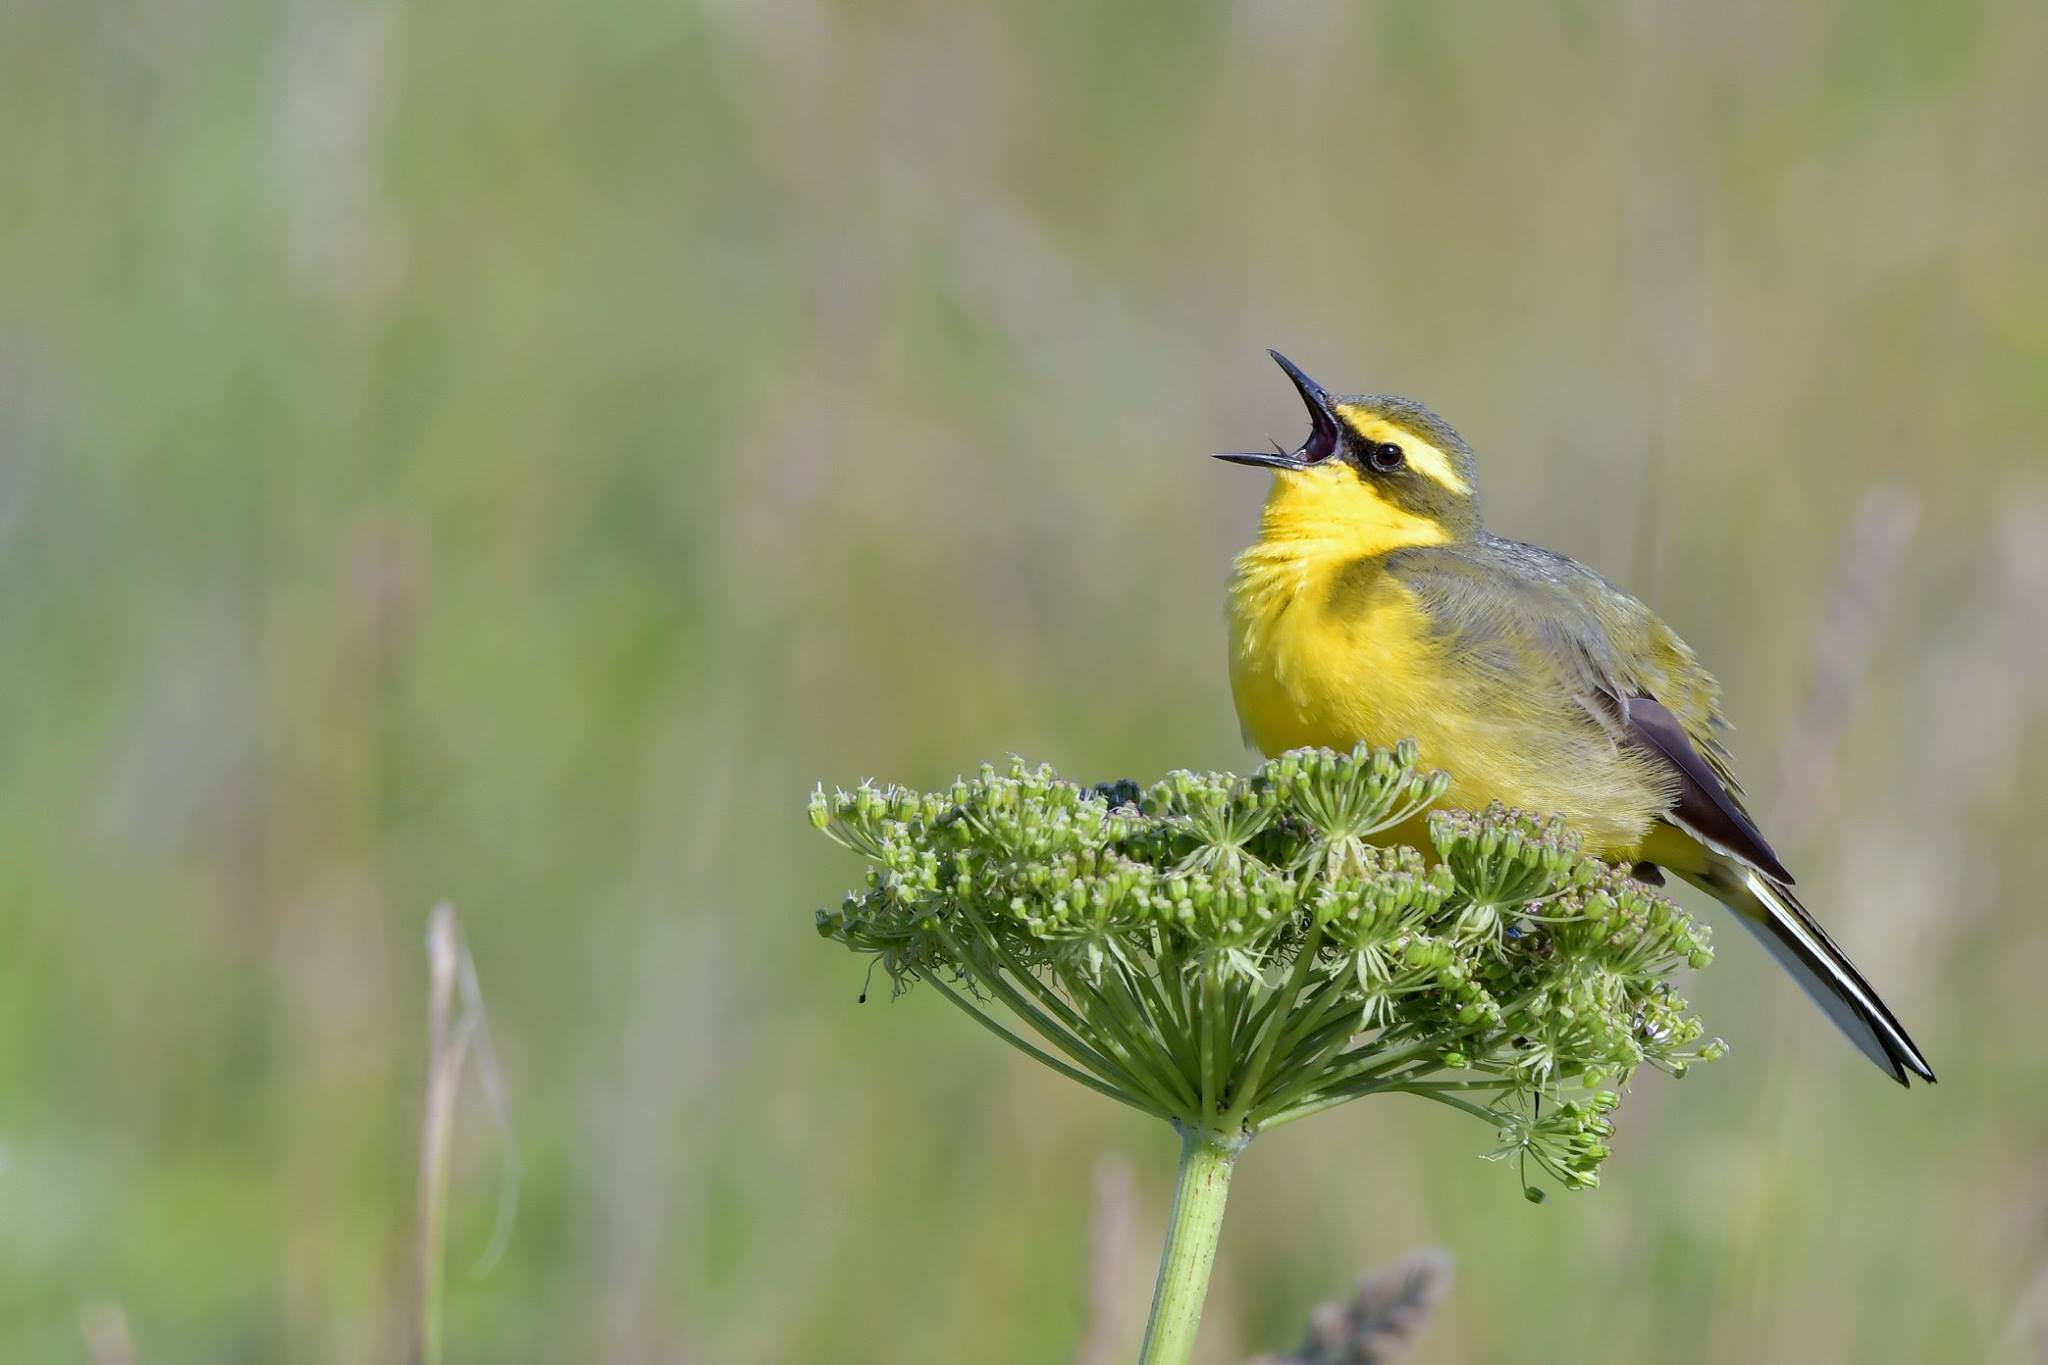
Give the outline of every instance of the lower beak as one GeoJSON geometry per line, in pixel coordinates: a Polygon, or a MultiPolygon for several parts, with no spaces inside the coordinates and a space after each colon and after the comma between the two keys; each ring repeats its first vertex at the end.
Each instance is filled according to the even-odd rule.
{"type": "Polygon", "coordinates": [[[1287,470],[1301,470],[1309,467],[1309,463],[1297,453],[1273,452],[1220,452],[1214,454],[1213,458],[1242,465],[1287,470]]]}

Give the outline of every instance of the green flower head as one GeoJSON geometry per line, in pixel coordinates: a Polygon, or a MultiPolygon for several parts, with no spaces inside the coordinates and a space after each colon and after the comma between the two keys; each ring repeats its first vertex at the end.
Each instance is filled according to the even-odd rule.
{"type": "Polygon", "coordinates": [[[1497,1131],[1497,1157],[1572,1189],[1596,1184],[1619,1087],[1646,1064],[1675,1075],[1721,1052],[1672,986],[1677,973],[1711,958],[1707,931],[1652,889],[1584,854],[1562,825],[1498,807],[1479,812],[1431,810],[1448,785],[1405,745],[1392,750],[1295,750],[1249,776],[1179,771],[1144,790],[1128,782],[1083,786],[1017,760],[933,793],[870,785],[812,796],[812,823],[869,861],[866,884],[817,918],[820,933],[874,959],[901,989],[925,981],[993,1031],[1070,1078],[1182,1128],[1240,1145],[1261,1131],[1372,1093],[1415,1094],[1476,1115],[1497,1131]],[[1427,850],[1384,843],[1427,813],[1427,850]]]}

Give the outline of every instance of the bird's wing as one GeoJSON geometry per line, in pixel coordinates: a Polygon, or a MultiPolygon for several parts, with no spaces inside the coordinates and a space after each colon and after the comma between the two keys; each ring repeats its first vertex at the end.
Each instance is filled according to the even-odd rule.
{"type": "Polygon", "coordinates": [[[1652,696],[1634,696],[1624,699],[1620,721],[1627,740],[1653,751],[1680,776],[1676,805],[1664,817],[1704,843],[1759,870],[1786,888],[1795,881],[1740,803],[1695,746],[1674,714],[1652,696]]]}
{"type": "Polygon", "coordinates": [[[1704,842],[1788,886],[1794,880],[1743,808],[1727,752],[1717,737],[1726,728],[1718,709],[1718,686],[1681,638],[1639,602],[1574,560],[1540,548],[1486,536],[1478,541],[1397,551],[1386,558],[1386,569],[1413,592],[1440,636],[1466,660],[1494,658],[1504,667],[1520,667],[1533,655],[1548,661],[1578,702],[1615,740],[1655,757],[1672,779],[1676,799],[1666,818],[1704,842]]]}

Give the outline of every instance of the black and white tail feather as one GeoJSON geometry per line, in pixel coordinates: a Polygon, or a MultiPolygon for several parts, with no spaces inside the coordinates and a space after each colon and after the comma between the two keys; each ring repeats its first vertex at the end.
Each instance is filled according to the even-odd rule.
{"type": "Polygon", "coordinates": [[[1745,926],[1853,1044],[1904,1087],[1915,1078],[1933,1084],[1937,1078],[1925,1058],[1888,1007],[1847,956],[1788,889],[1765,874],[1734,859],[1717,856],[1710,874],[1693,880],[1735,912],[1745,926]]]}
{"type": "Polygon", "coordinates": [[[1704,874],[1682,874],[1729,907],[1847,1038],[1903,1086],[1915,1078],[1931,1083],[1937,1079],[1927,1061],[1874,989],[1789,889],[1793,878],[1747,814],[1715,749],[1702,755],[1674,713],[1654,699],[1640,694],[1616,699],[1609,709],[1629,740],[1668,763],[1676,788],[1676,804],[1664,818],[1699,842],[1709,855],[1704,874]]]}

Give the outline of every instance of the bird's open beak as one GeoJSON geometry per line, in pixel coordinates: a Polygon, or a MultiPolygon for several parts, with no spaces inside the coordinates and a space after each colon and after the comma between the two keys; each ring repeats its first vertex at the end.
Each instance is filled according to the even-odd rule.
{"type": "Polygon", "coordinates": [[[1287,470],[1302,470],[1325,461],[1336,454],[1341,444],[1341,428],[1334,411],[1333,401],[1326,391],[1277,350],[1269,350],[1269,354],[1293,381],[1310,413],[1313,429],[1303,445],[1294,451],[1216,453],[1215,458],[1244,465],[1287,470]]]}

